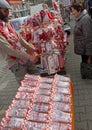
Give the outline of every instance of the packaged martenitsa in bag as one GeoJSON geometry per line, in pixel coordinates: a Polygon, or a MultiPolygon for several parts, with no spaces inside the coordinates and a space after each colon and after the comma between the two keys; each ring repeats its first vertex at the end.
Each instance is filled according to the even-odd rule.
{"type": "Polygon", "coordinates": [[[34,93],[35,91],[35,87],[24,87],[20,86],[18,90],[19,92],[23,92],[34,93]]]}
{"type": "Polygon", "coordinates": [[[52,84],[53,80],[53,78],[48,78],[44,77],[40,79],[40,83],[45,83],[52,84]]]}
{"type": "Polygon", "coordinates": [[[34,111],[29,111],[27,117],[25,118],[29,121],[36,122],[42,122],[46,123],[47,121],[48,114],[46,113],[42,113],[34,111]]]}
{"type": "Polygon", "coordinates": [[[11,105],[17,109],[19,108],[24,109],[29,109],[31,105],[30,102],[30,100],[17,100],[15,99],[13,100],[11,105]]]}
{"type": "Polygon", "coordinates": [[[49,103],[50,101],[50,96],[44,95],[40,95],[38,93],[34,101],[36,103],[49,103]]]}
{"type": "Polygon", "coordinates": [[[52,87],[52,84],[44,83],[40,83],[39,88],[45,89],[49,89],[49,91],[52,87]]]}
{"type": "Polygon", "coordinates": [[[53,100],[54,102],[58,102],[71,103],[72,102],[71,99],[71,95],[67,95],[62,93],[63,94],[57,93],[54,94],[54,99],[53,100]]]}
{"type": "Polygon", "coordinates": [[[57,81],[70,82],[71,82],[71,81],[70,77],[66,76],[64,76],[56,74],[54,77],[55,80],[57,81]]]}
{"type": "MultiPolygon", "coordinates": [[[[1,128],[8,128],[6,129],[9,130],[9,129],[12,130],[15,128],[17,129],[15,130],[22,130],[24,121],[24,118],[8,117],[4,117],[1,122],[0,127],[1,128]]],[[[0,130],[1,130],[2,129],[0,129],[0,130]]],[[[4,130],[5,129],[3,129],[3,130],[4,130]]]]}
{"type": "Polygon", "coordinates": [[[24,124],[24,130],[32,130],[30,129],[35,130],[44,130],[45,127],[46,129],[46,123],[41,123],[43,122],[39,123],[41,122],[36,122],[28,121],[26,120],[24,124]]]}
{"type": "Polygon", "coordinates": [[[17,99],[21,100],[19,99],[24,100],[29,100],[33,97],[33,93],[21,92],[17,92],[16,97],[15,95],[15,99],[19,100],[17,99]]]}
{"type": "Polygon", "coordinates": [[[21,81],[21,86],[25,87],[29,87],[33,86],[36,87],[38,83],[38,81],[33,80],[32,82],[30,78],[29,80],[25,80],[21,81]]]}
{"type": "Polygon", "coordinates": [[[71,123],[66,123],[60,122],[62,123],[56,122],[52,122],[50,127],[51,129],[52,130],[72,130],[72,126],[71,123]]]}
{"type": "Polygon", "coordinates": [[[62,80],[58,81],[55,81],[55,85],[58,87],[66,88],[70,88],[70,82],[60,81],[62,80]]]}
{"type": "Polygon", "coordinates": [[[6,112],[6,114],[5,112],[6,117],[13,117],[22,118],[26,118],[26,117],[28,110],[26,109],[14,108],[16,107],[10,106],[8,110],[6,112]]]}
{"type": "Polygon", "coordinates": [[[45,95],[49,96],[51,93],[49,89],[42,89],[40,88],[38,92],[39,95],[45,95]]]}
{"type": "Polygon", "coordinates": [[[26,74],[24,78],[24,79],[34,81],[38,81],[40,78],[40,76],[36,75],[34,75],[26,74]]]}
{"type": "Polygon", "coordinates": [[[34,111],[42,113],[47,113],[49,109],[49,105],[48,104],[40,103],[34,103],[32,109],[34,111]]]}
{"type": "Polygon", "coordinates": [[[53,109],[65,112],[69,112],[67,113],[72,112],[72,105],[69,103],[56,102],[54,102],[53,105],[53,109]]]}
{"type": "Polygon", "coordinates": [[[72,115],[73,114],[64,112],[57,110],[52,110],[52,115],[51,113],[52,117],[52,121],[60,122],[71,123],[72,123],[72,115]]]}
{"type": "Polygon", "coordinates": [[[68,88],[58,87],[56,85],[56,92],[60,94],[66,94],[70,95],[71,93],[71,92],[70,88],[66,87],[68,88]]]}

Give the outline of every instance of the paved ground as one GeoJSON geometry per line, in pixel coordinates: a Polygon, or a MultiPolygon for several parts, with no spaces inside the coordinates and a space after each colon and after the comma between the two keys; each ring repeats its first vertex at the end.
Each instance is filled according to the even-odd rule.
{"type": "Polygon", "coordinates": [[[5,61],[1,58],[3,57],[0,57],[0,122],[1,120],[4,115],[5,109],[6,111],[8,107],[11,103],[11,102],[13,99],[16,93],[19,86],[19,85],[16,80],[14,76],[11,72],[12,71],[9,71],[6,67],[6,62],[3,62],[5,61]]]}
{"type": "MultiPolygon", "coordinates": [[[[81,79],[80,72],[80,56],[75,55],[73,51],[72,33],[71,31],[71,35],[69,40],[70,42],[70,44],[67,49],[66,58],[67,58],[66,63],[66,69],[67,75],[69,75],[70,76],[72,81],[74,85],[74,98],[75,116],[75,130],[92,130],[92,80],[90,80],[84,79],[86,80],[81,79]]],[[[3,117],[5,112],[13,99],[16,93],[19,86],[19,84],[17,83],[15,78],[13,74],[7,69],[6,70],[5,64],[6,64],[0,56],[0,122],[2,118],[3,117]]],[[[73,29],[74,21],[70,21],[72,22],[70,23],[73,29]]]]}

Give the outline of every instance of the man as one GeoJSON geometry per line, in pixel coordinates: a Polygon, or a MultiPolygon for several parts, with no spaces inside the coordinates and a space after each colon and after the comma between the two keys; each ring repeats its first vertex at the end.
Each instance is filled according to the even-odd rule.
{"type": "Polygon", "coordinates": [[[0,53],[7,62],[7,66],[15,75],[17,80],[20,81],[23,79],[25,74],[27,73],[32,74],[38,74],[38,70],[37,69],[33,63],[36,63],[38,59],[36,55],[34,54],[35,48],[31,45],[30,45],[20,36],[18,36],[18,35],[15,31],[11,24],[8,20],[9,13],[9,9],[11,8],[9,4],[6,0],[0,0],[0,53]],[[30,53],[27,53],[28,52],[30,53]]]}

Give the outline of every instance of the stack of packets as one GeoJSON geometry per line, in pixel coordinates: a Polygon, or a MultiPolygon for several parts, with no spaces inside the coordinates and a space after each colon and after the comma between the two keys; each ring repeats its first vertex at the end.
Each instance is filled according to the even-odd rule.
{"type": "Polygon", "coordinates": [[[52,78],[42,77],[35,75],[30,75],[26,74],[24,78],[25,79],[21,81],[21,86],[20,86],[16,95],[8,109],[5,114],[5,115],[0,124],[0,130],[74,130],[74,114],[73,95],[73,86],[71,81],[69,77],[58,75],[57,74],[52,78]]]}

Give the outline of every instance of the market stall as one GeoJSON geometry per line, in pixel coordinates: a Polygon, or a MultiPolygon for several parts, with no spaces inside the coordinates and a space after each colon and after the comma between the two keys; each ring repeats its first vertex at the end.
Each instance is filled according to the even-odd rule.
{"type": "Polygon", "coordinates": [[[29,44],[33,44],[35,47],[39,56],[40,60],[40,64],[38,65],[41,73],[47,73],[50,75],[47,77],[42,77],[39,75],[32,75],[26,74],[24,78],[21,82],[20,86],[12,102],[5,114],[0,124],[0,130],[75,130],[74,125],[74,100],[73,102],[74,95],[73,88],[73,84],[70,78],[71,77],[56,74],[59,71],[64,67],[65,63],[65,59],[66,48],[68,44],[68,37],[64,30],[63,25],[62,17],[60,16],[60,12],[55,9],[55,10],[54,14],[51,14],[51,13],[47,7],[45,5],[44,9],[39,11],[40,12],[35,13],[31,16],[27,17],[26,22],[23,22],[18,31],[19,35],[25,39],[29,44]],[[51,74],[54,74],[52,77],[51,74]]]}
{"type": "Polygon", "coordinates": [[[56,74],[54,77],[48,78],[43,78],[39,76],[35,75],[30,75],[26,74],[23,81],[22,81],[17,93],[7,111],[6,110],[5,116],[2,120],[0,124],[0,130],[74,130],[74,112],[73,93],[73,85],[70,78],[66,76],[61,76],[56,74]]]}

